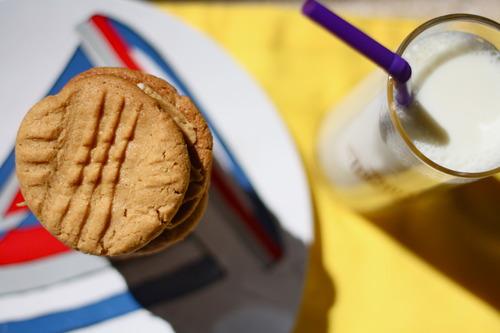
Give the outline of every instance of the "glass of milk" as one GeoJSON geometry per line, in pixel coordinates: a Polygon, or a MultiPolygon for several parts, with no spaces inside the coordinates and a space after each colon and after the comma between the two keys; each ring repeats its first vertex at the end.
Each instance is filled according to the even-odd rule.
{"type": "Polygon", "coordinates": [[[326,118],[320,130],[318,149],[318,158],[321,172],[336,192],[358,210],[368,212],[435,187],[465,183],[493,175],[500,170],[500,23],[479,16],[464,14],[453,14],[430,20],[419,27],[404,40],[397,52],[410,63],[413,73],[408,85],[413,98],[410,106],[402,106],[396,100],[397,84],[391,77],[375,74],[364,81],[339,105],[326,118]]]}

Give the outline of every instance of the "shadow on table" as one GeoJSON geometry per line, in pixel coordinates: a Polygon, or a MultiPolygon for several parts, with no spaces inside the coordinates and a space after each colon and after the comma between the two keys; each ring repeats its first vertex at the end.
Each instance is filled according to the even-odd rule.
{"type": "MultiPolygon", "coordinates": [[[[318,220],[316,207],[314,207],[314,242],[310,248],[308,269],[303,299],[296,323],[294,333],[323,332],[329,332],[329,327],[328,312],[332,307],[335,301],[335,287],[331,278],[324,265],[322,250],[322,242],[318,220]]],[[[313,199],[313,204],[317,201],[313,199]]]]}
{"type": "MultiPolygon", "coordinates": [[[[281,257],[272,259],[270,254],[256,236],[228,205],[217,189],[211,187],[208,206],[202,221],[192,235],[185,240],[158,254],[127,260],[114,261],[113,265],[124,277],[131,293],[138,304],[170,323],[178,333],[214,332],[218,333],[231,332],[290,332],[296,320],[297,309],[302,306],[305,327],[318,326],[313,332],[326,332],[326,313],[330,307],[332,296],[331,285],[322,265],[320,243],[316,242],[309,257],[312,265],[308,265],[308,249],[306,244],[284,228],[279,227],[280,243],[284,252],[281,257]],[[306,287],[305,303],[301,304],[305,276],[310,280],[306,287]]],[[[312,332],[306,328],[300,332],[312,332]]]]}
{"type": "Polygon", "coordinates": [[[366,216],[370,220],[419,256],[462,286],[493,306],[500,311],[500,181],[494,178],[488,178],[477,182],[446,190],[438,190],[404,202],[366,216]]]}

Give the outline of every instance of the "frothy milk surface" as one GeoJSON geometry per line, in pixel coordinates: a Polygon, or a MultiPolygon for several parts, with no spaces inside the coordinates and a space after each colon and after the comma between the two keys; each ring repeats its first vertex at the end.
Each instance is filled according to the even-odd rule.
{"type": "Polygon", "coordinates": [[[410,63],[413,71],[411,85],[414,96],[414,104],[408,109],[398,109],[398,113],[404,127],[417,148],[427,157],[436,163],[449,169],[464,172],[480,172],[490,170],[500,166],[500,55],[495,46],[472,34],[455,32],[438,32],[421,37],[410,45],[403,55],[410,63]]]}

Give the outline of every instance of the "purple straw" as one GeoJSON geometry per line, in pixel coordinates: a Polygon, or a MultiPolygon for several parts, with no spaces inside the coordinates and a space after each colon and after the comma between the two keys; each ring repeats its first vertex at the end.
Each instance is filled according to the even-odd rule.
{"type": "Polygon", "coordinates": [[[411,78],[411,68],[407,61],[395,53],[391,51],[337,15],[321,4],[314,0],[307,0],[303,5],[302,12],[314,21],[335,35],[356,50],[361,53],[374,62],[383,69],[398,82],[396,98],[399,103],[405,105],[409,105],[411,101],[411,96],[405,83],[411,78]]]}

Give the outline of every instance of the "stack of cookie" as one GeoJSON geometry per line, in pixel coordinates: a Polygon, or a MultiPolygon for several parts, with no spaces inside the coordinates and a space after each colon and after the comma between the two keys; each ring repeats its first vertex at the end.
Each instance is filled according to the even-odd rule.
{"type": "Polygon", "coordinates": [[[22,193],[28,206],[47,230],[68,246],[86,253],[111,256],[148,254],[162,250],[187,236],[199,221],[207,205],[207,194],[212,162],[212,137],[206,122],[189,98],[177,94],[175,88],[159,78],[141,72],[118,68],[94,68],[72,79],[57,95],[44,98],[27,113],[19,129],[16,142],[16,157],[17,173],[22,193]]]}

